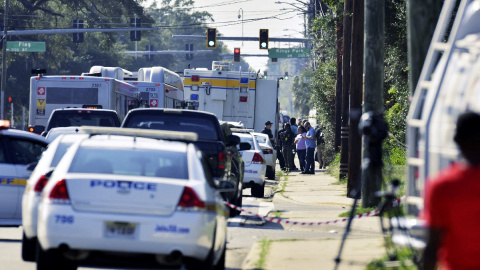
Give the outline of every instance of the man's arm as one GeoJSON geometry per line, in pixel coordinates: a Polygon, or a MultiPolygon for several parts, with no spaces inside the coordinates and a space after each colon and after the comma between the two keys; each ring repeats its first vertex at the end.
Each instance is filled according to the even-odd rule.
{"type": "Polygon", "coordinates": [[[428,240],[425,249],[423,253],[423,269],[426,270],[432,270],[436,269],[437,261],[437,252],[440,244],[441,234],[441,230],[437,229],[433,229],[432,228],[428,229],[428,240]]]}

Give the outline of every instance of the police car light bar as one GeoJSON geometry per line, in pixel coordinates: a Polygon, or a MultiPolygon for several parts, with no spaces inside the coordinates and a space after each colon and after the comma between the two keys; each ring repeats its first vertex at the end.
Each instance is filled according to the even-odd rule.
{"type": "Polygon", "coordinates": [[[6,120],[0,120],[0,129],[6,129],[10,128],[10,121],[6,120]]]}
{"type": "Polygon", "coordinates": [[[152,130],[129,128],[101,127],[94,126],[81,126],[79,133],[83,133],[93,135],[109,135],[132,136],[159,139],[179,141],[186,141],[193,142],[198,140],[198,135],[193,132],[185,132],[158,130],[152,130]]]}
{"type": "Polygon", "coordinates": [[[231,128],[232,133],[233,132],[242,133],[247,133],[256,132],[252,129],[243,129],[235,128],[231,128]]]}

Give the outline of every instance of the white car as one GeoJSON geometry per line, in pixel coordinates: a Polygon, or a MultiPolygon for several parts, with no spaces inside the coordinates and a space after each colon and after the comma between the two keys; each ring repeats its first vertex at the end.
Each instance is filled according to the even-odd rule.
{"type": "Polygon", "coordinates": [[[252,134],[254,135],[259,144],[262,149],[263,153],[265,156],[267,166],[266,173],[266,177],[271,180],[275,180],[275,169],[277,156],[277,152],[273,147],[271,143],[267,134],[254,132],[252,134]]]}
{"type": "Polygon", "coordinates": [[[37,238],[37,207],[40,201],[42,191],[48,181],[51,174],[69,147],[75,142],[88,137],[88,134],[61,134],[52,142],[48,146],[46,151],[44,151],[38,163],[29,178],[22,199],[22,223],[23,227],[22,248],[22,258],[26,261],[35,261],[35,257],[37,238]]]}
{"type": "Polygon", "coordinates": [[[198,136],[194,133],[187,133],[132,129],[98,128],[91,131],[95,135],[74,144],[69,148],[51,176],[43,191],[41,201],[38,207],[38,236],[37,269],[76,269],[78,265],[96,265],[102,259],[102,265],[115,266],[136,263],[150,267],[161,265],[180,268],[184,262],[189,269],[225,268],[226,233],[228,212],[219,193],[219,188],[234,189],[233,184],[224,180],[216,183],[210,172],[208,164],[199,149],[192,143],[198,136]],[[141,136],[182,140],[186,142],[150,139],[141,136]]]}
{"type": "Polygon", "coordinates": [[[243,132],[241,133],[235,132],[232,134],[239,136],[241,143],[247,143],[251,146],[250,150],[240,150],[245,167],[244,171],[243,184],[244,188],[250,187],[252,196],[262,198],[264,197],[265,178],[266,166],[265,157],[262,150],[254,136],[249,132],[243,132]]]}
{"type": "Polygon", "coordinates": [[[28,169],[29,164],[37,162],[40,158],[42,153],[46,148],[48,144],[48,140],[37,134],[19,130],[10,129],[10,122],[5,120],[0,120],[0,226],[20,226],[22,222],[21,202],[26,183],[31,173],[28,169]]]}

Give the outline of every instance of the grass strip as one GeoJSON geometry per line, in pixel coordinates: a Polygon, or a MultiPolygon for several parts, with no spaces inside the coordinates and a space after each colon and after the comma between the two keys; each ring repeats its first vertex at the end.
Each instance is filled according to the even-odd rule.
{"type": "Polygon", "coordinates": [[[262,241],[261,239],[260,246],[261,250],[260,253],[260,257],[257,263],[256,264],[256,269],[264,269],[264,265],[266,261],[266,257],[268,254],[268,253],[272,240],[267,239],[263,239],[262,241]]]}

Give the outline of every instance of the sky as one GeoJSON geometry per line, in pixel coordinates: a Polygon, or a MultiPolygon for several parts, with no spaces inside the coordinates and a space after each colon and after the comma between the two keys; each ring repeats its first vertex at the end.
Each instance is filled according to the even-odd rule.
{"type": "MultiPolygon", "coordinates": [[[[301,9],[306,9],[305,5],[301,3],[309,0],[204,0],[195,0],[194,8],[199,11],[206,11],[213,15],[214,23],[209,23],[209,27],[215,27],[223,36],[254,37],[259,37],[259,29],[269,29],[269,37],[290,38],[304,38],[304,16],[301,9]]],[[[222,41],[232,53],[232,61],[233,59],[233,48],[237,47],[241,47],[241,54],[268,54],[267,50],[260,50],[258,41],[238,41],[222,41]]],[[[241,57],[255,70],[259,70],[264,71],[269,60],[269,57],[241,57]]],[[[295,47],[298,43],[285,43],[269,42],[269,48],[287,48],[290,46],[295,47]]],[[[149,4],[154,1],[160,6],[161,2],[160,0],[150,0],[149,4]]]]}

